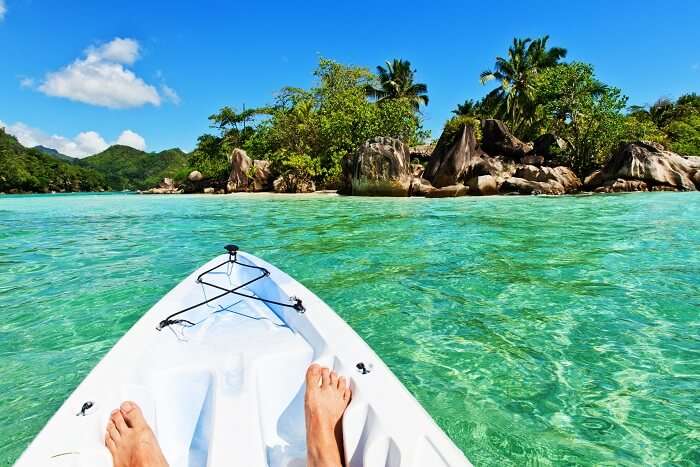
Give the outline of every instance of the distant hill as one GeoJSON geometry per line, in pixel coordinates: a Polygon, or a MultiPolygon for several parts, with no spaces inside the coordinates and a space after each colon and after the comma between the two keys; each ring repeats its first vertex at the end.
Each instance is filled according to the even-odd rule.
{"type": "Polygon", "coordinates": [[[182,175],[186,170],[188,162],[188,155],[178,148],[165,150],[157,153],[148,153],[124,145],[114,145],[100,153],[78,160],[76,164],[83,167],[89,167],[103,174],[111,190],[138,189],[147,189],[155,186],[165,177],[171,177],[175,178],[182,175]]]}
{"type": "Polygon", "coordinates": [[[32,147],[37,150],[51,157],[61,160],[71,162],[75,162],[78,158],[71,157],[66,155],[59,152],[55,149],[40,145],[32,147]]]}
{"type": "Polygon", "coordinates": [[[101,191],[108,187],[104,176],[92,169],[61,160],[53,156],[50,156],[39,150],[22,146],[15,137],[5,133],[4,129],[0,127],[0,192],[10,193],[15,192],[88,191],[101,191]]]}

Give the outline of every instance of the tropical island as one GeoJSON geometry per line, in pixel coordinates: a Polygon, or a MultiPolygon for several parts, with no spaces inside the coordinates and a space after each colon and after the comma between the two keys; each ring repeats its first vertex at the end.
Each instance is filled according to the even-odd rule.
{"type": "Polygon", "coordinates": [[[649,107],[629,106],[623,91],[599,81],[591,64],[565,61],[566,49],[548,46],[548,36],[536,39],[514,39],[505,57],[497,57],[494,67],[478,77],[484,85],[494,81],[498,85],[479,100],[468,100],[457,105],[435,143],[424,128],[421,108],[429,103],[427,84],[415,82],[415,72],[409,61],[396,59],[376,68],[376,72],[322,58],[314,74],[318,83],[308,90],[289,86],[280,90],[271,104],[239,111],[227,106],[209,117],[214,134],[202,134],[189,155],[176,148],[150,154],[127,146],[113,146],[96,155],[76,160],[45,147],[25,148],[13,137],[0,130],[0,193],[143,190],[147,193],[218,193],[272,191],[292,194],[332,189],[347,195],[420,196],[434,197],[503,194],[564,194],[582,191],[693,191],[700,188],[700,96],[692,92],[673,100],[662,98],[649,107]]]}

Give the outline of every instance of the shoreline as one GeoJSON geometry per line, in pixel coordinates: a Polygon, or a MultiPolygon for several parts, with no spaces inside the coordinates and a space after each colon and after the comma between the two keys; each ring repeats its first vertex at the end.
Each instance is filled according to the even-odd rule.
{"type": "Polygon", "coordinates": [[[280,193],[272,191],[254,192],[210,193],[141,193],[134,191],[75,192],[51,193],[0,193],[0,199],[39,197],[67,197],[84,195],[85,196],[114,196],[119,195],[134,196],[147,195],[146,198],[157,197],[189,197],[205,197],[209,198],[234,197],[245,198],[249,197],[292,198],[337,198],[360,199],[385,199],[389,200],[404,199],[425,199],[438,200],[459,198],[463,199],[528,198],[564,198],[640,194],[683,193],[687,194],[700,193],[700,191],[669,191],[663,190],[607,192],[582,191],[574,193],[558,194],[533,194],[527,195],[519,194],[477,195],[457,196],[438,198],[433,198],[425,196],[399,196],[389,197],[385,196],[351,195],[342,195],[333,190],[322,190],[308,193],[280,193]]]}

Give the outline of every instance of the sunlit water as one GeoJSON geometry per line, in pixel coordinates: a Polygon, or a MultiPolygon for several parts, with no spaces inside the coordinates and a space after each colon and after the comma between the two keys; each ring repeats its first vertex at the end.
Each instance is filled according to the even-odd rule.
{"type": "Polygon", "coordinates": [[[0,464],[11,464],[71,391],[135,320],[191,271],[232,242],[286,270],[325,300],[364,337],[476,465],[632,465],[649,464],[698,465],[700,456],[700,193],[658,193],[603,196],[465,198],[437,200],[254,195],[145,197],[132,195],[0,196],[0,464]]]}

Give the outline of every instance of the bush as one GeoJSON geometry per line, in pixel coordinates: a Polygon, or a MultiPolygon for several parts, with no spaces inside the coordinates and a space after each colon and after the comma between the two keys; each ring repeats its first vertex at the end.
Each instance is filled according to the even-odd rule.
{"type": "Polygon", "coordinates": [[[472,116],[464,115],[458,115],[453,117],[446,122],[443,129],[443,135],[447,136],[451,136],[458,132],[462,127],[463,125],[472,126],[477,142],[481,142],[481,123],[479,119],[472,116]]]}

